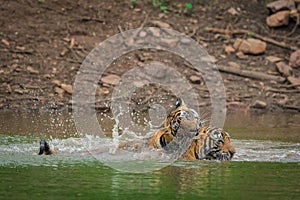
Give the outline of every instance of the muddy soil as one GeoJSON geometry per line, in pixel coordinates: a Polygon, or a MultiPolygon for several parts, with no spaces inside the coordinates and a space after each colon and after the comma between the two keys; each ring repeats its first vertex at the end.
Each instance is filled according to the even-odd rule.
{"type": "MultiPolygon", "coordinates": [[[[68,0],[64,1],[52,0],[15,0],[13,1],[1,1],[0,16],[0,109],[60,109],[71,108],[72,103],[73,83],[80,67],[87,55],[101,42],[115,35],[131,29],[150,26],[173,29],[189,36],[203,46],[212,57],[217,66],[228,67],[233,67],[238,70],[246,70],[284,78],[279,81],[261,78],[249,77],[239,74],[229,73],[225,70],[220,70],[226,89],[226,99],[229,110],[238,110],[246,113],[252,110],[292,110],[299,111],[300,103],[299,84],[294,84],[290,82],[277,70],[275,61],[269,58],[273,56],[288,64],[289,57],[295,47],[300,48],[300,31],[298,26],[291,35],[287,36],[294,28],[296,22],[291,21],[289,25],[279,28],[269,28],[266,24],[266,18],[269,14],[266,5],[267,1],[216,1],[164,1],[130,0],[100,1],[96,0],[78,1],[68,0]],[[277,41],[286,43],[286,48],[267,42],[267,49],[258,55],[242,54],[231,48],[237,38],[244,38],[251,37],[250,32],[277,41]],[[249,30],[248,34],[225,34],[221,32],[208,31],[210,27],[225,30],[249,30]],[[160,6],[153,2],[162,2],[160,6]]],[[[196,92],[200,107],[206,107],[210,105],[210,95],[199,72],[193,69],[190,64],[181,57],[168,52],[151,49],[134,51],[118,58],[110,65],[99,79],[96,92],[96,108],[101,109],[109,108],[112,92],[124,74],[135,67],[140,67],[153,61],[159,61],[175,68],[187,79],[196,92]]],[[[176,95],[167,88],[156,84],[145,84],[134,93],[131,98],[131,104],[138,110],[146,110],[152,102],[158,102],[162,104],[173,103],[176,95]]],[[[300,73],[299,68],[292,68],[292,76],[299,79],[300,73]]]]}

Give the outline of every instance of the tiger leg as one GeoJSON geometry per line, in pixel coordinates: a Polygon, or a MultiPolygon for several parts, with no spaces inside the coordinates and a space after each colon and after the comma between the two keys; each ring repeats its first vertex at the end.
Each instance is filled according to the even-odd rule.
{"type": "Polygon", "coordinates": [[[169,127],[166,127],[161,129],[156,132],[155,133],[155,134],[150,137],[148,144],[149,147],[159,148],[163,148],[164,147],[173,140],[174,136],[172,135],[169,127]]]}

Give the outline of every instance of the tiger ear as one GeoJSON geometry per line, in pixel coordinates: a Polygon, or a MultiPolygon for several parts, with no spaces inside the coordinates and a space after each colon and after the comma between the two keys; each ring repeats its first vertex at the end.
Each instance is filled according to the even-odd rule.
{"type": "Polygon", "coordinates": [[[178,97],[175,105],[176,107],[177,108],[181,106],[183,102],[183,100],[179,97],[178,97]]]}

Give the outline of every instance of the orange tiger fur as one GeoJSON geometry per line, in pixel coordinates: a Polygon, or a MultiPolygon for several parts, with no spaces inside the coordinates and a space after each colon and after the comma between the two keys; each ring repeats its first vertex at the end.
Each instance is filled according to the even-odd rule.
{"type": "Polygon", "coordinates": [[[169,144],[173,144],[171,150],[177,151],[173,147],[180,148],[184,148],[183,155],[179,157],[182,160],[231,160],[235,152],[235,150],[230,140],[229,134],[223,130],[219,128],[207,127],[203,127],[197,128],[202,125],[197,114],[194,110],[190,109],[184,104],[183,100],[179,98],[177,101],[175,110],[171,111],[163,123],[163,127],[157,131],[152,135],[148,141],[148,146],[156,148],[162,148],[170,150],[170,148],[167,148],[169,144]],[[190,138],[192,135],[191,141],[188,145],[184,144],[180,144],[179,140],[184,141],[190,141],[184,138],[190,138]]]}
{"type": "Polygon", "coordinates": [[[223,161],[227,160],[231,160],[235,152],[235,149],[231,143],[229,134],[220,128],[202,127],[198,129],[198,133],[194,138],[192,142],[185,152],[181,158],[183,160],[219,160],[223,161]]]}
{"type": "Polygon", "coordinates": [[[180,138],[184,137],[185,135],[190,136],[194,136],[200,124],[198,114],[193,110],[188,108],[185,104],[182,99],[178,99],[177,101],[175,110],[171,111],[170,113],[164,121],[163,126],[163,128],[162,128],[157,131],[149,138],[148,142],[148,146],[151,147],[158,148],[162,148],[164,147],[172,141],[173,141],[175,137],[180,138]]]}

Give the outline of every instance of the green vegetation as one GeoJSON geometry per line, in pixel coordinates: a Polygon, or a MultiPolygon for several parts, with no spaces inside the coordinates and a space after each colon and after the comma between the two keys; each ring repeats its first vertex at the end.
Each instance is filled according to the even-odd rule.
{"type": "Polygon", "coordinates": [[[254,33],[252,32],[247,32],[247,36],[249,37],[253,37],[254,33]]]}
{"type": "MultiPolygon", "coordinates": [[[[179,5],[180,4],[175,3],[171,3],[171,1],[165,0],[147,0],[154,6],[152,7],[159,8],[162,12],[166,12],[168,11],[173,12],[177,12],[179,5]]],[[[185,5],[185,12],[192,12],[190,11],[193,7],[193,4],[189,2],[187,2],[183,5],[185,5]]],[[[136,6],[138,2],[138,0],[130,0],[131,4],[131,8],[132,8],[136,6]]]]}

